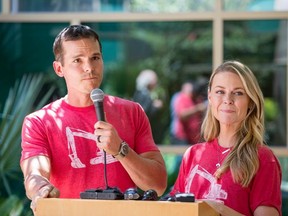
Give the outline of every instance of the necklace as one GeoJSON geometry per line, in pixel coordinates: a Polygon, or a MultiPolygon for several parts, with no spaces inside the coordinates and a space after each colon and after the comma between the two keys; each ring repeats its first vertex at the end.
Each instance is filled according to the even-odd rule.
{"type": "Polygon", "coordinates": [[[224,156],[223,158],[222,154],[223,155],[230,151],[230,148],[223,150],[225,151],[220,152],[220,148],[218,143],[217,148],[217,153],[218,159],[218,163],[216,163],[216,168],[218,169],[221,165],[222,160],[226,157],[224,156]]]}

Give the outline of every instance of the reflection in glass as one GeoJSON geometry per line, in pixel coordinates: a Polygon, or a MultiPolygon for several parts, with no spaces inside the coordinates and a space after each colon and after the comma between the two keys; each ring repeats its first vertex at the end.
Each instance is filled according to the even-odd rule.
{"type": "Polygon", "coordinates": [[[119,12],[123,11],[128,12],[136,12],[159,13],[164,12],[173,13],[178,12],[201,11],[210,11],[214,10],[214,6],[215,2],[210,0],[180,0],[182,1],[168,0],[157,1],[151,0],[86,0],[22,0],[23,1],[15,0],[11,0],[11,10],[13,13],[24,12],[90,12],[119,12]]]}
{"type": "Polygon", "coordinates": [[[223,2],[224,10],[231,11],[288,11],[288,1],[286,0],[223,0],[223,2]]]}
{"type": "Polygon", "coordinates": [[[11,9],[13,13],[24,12],[80,12],[87,11],[85,12],[94,11],[99,11],[98,6],[99,6],[98,1],[92,0],[36,0],[38,1],[32,0],[11,0],[11,9]]]}
{"type": "Polygon", "coordinates": [[[94,28],[100,35],[103,48],[103,55],[105,66],[104,81],[102,85],[104,92],[115,93],[123,97],[130,98],[133,96],[135,85],[135,80],[139,72],[144,69],[150,69],[155,70],[159,78],[157,93],[156,97],[165,101],[165,106],[160,114],[151,122],[154,138],[156,143],[162,143],[169,126],[169,101],[173,93],[179,90],[183,80],[192,79],[201,76],[206,76],[210,75],[212,68],[212,22],[139,22],[141,23],[130,22],[126,23],[84,23],[94,28]]]}
{"type": "MultiPolygon", "coordinates": [[[[205,64],[208,66],[205,70],[210,72],[212,55],[212,22],[140,22],[138,23],[128,22],[126,23],[82,23],[88,25],[100,33],[104,49],[104,56],[106,64],[115,64],[115,61],[119,62],[130,63],[141,62],[145,61],[149,58],[153,59],[157,58],[161,60],[167,57],[169,61],[166,63],[170,67],[177,64],[177,68],[181,68],[181,70],[194,64],[205,64]],[[113,46],[119,48],[119,50],[112,48],[113,46]],[[105,49],[106,44],[109,49],[105,49]],[[119,54],[115,54],[116,50],[119,54]]],[[[198,73],[201,69],[196,67],[198,73]]],[[[159,61],[154,60],[158,65],[159,61]]]]}
{"type": "Polygon", "coordinates": [[[151,13],[168,12],[172,13],[179,12],[200,11],[213,11],[214,9],[215,1],[207,0],[183,0],[179,1],[171,0],[164,0],[160,1],[150,0],[131,0],[130,7],[132,12],[153,12],[151,13]]]}
{"type": "Polygon", "coordinates": [[[278,20],[272,21],[254,21],[226,21],[224,27],[224,53],[225,59],[237,59],[248,65],[256,74],[265,97],[266,139],[269,145],[286,146],[286,100],[287,96],[286,87],[287,55],[287,21],[278,20]]]}
{"type": "Polygon", "coordinates": [[[14,85],[15,81],[20,79],[25,74],[49,72],[47,74],[54,75],[51,71],[53,71],[52,63],[54,59],[52,48],[54,38],[62,28],[63,28],[69,24],[67,23],[0,23],[0,33],[1,37],[0,44],[1,49],[0,54],[1,63],[0,72],[2,75],[0,81],[1,90],[0,93],[0,104],[5,100],[10,87],[14,85]]]}

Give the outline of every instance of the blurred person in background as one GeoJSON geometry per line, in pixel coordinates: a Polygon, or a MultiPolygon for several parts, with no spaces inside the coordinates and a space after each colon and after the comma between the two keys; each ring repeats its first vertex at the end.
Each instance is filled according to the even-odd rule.
{"type": "Polygon", "coordinates": [[[203,81],[199,82],[195,81],[186,81],[182,84],[180,92],[177,92],[172,96],[170,104],[171,119],[170,130],[170,144],[186,145],[193,144],[199,142],[200,136],[200,129],[203,115],[206,109],[207,104],[206,100],[205,95],[201,94],[201,89],[204,89],[203,81]]]}
{"type": "Polygon", "coordinates": [[[157,87],[158,81],[158,77],[155,71],[148,69],[147,69],[140,72],[136,79],[136,90],[134,93],[133,97],[133,101],[138,102],[143,108],[149,119],[152,119],[163,106],[163,101],[159,99],[155,96],[153,94],[153,90],[157,87]]]}
{"type": "Polygon", "coordinates": [[[163,108],[164,103],[162,99],[163,95],[158,91],[162,89],[158,85],[158,77],[155,71],[149,69],[145,69],[139,73],[136,79],[136,89],[133,96],[132,100],[139,103],[143,108],[149,119],[152,130],[154,140],[158,144],[162,142],[163,133],[161,128],[163,128],[162,122],[163,108]]]}

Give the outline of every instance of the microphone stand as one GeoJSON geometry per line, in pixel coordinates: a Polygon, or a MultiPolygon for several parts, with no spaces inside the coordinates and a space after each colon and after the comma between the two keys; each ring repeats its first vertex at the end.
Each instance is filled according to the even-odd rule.
{"type": "MultiPolygon", "coordinates": [[[[104,190],[100,189],[89,189],[85,191],[80,193],[80,197],[83,199],[96,199],[109,200],[124,199],[124,196],[118,188],[112,188],[108,186],[107,173],[107,166],[106,153],[104,150],[104,179],[106,188],[104,190]]],[[[97,119],[101,121],[105,121],[105,116],[103,106],[104,92],[100,89],[93,89],[90,95],[91,99],[92,100],[94,104],[97,117],[97,119]]]]}
{"type": "Polygon", "coordinates": [[[80,193],[80,198],[83,199],[91,199],[108,200],[117,200],[124,199],[124,194],[117,188],[112,188],[108,186],[107,173],[107,166],[106,153],[104,150],[104,179],[106,187],[107,188],[103,190],[101,189],[88,189],[83,192],[80,193]]]}
{"type": "Polygon", "coordinates": [[[106,151],[102,151],[104,152],[104,179],[106,187],[106,190],[109,189],[111,188],[108,186],[107,173],[107,163],[106,154],[107,156],[106,151]]]}

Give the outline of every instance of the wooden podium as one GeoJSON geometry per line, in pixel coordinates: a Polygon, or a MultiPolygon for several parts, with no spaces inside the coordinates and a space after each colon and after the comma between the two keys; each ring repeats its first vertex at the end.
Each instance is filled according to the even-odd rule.
{"type": "Polygon", "coordinates": [[[214,216],[218,216],[221,214],[216,213],[208,204],[202,201],[191,203],[193,202],[180,202],[158,201],[125,200],[108,200],[74,199],[67,199],[47,198],[39,199],[37,203],[37,209],[36,216],[95,216],[93,215],[102,216],[148,216],[214,216]]]}

